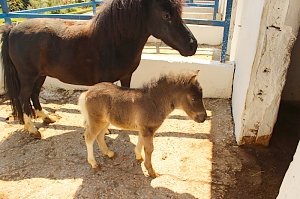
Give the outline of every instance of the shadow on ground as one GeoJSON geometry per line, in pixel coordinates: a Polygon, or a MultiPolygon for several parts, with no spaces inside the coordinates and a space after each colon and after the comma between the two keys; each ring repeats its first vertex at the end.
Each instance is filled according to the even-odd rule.
{"type": "Polygon", "coordinates": [[[280,105],[277,121],[274,127],[272,137],[268,147],[239,147],[237,153],[241,159],[243,166],[242,170],[236,174],[236,177],[238,182],[234,187],[229,188],[225,198],[264,199],[273,199],[277,197],[281,183],[292,159],[297,147],[300,137],[300,120],[299,116],[300,112],[300,102],[292,102],[282,101],[280,105]]]}

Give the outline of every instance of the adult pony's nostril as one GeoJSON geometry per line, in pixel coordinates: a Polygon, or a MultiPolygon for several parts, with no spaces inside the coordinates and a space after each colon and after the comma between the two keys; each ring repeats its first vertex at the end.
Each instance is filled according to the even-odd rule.
{"type": "Polygon", "coordinates": [[[191,51],[195,52],[197,48],[197,40],[196,39],[192,39],[191,37],[189,45],[190,52],[191,51]]]}

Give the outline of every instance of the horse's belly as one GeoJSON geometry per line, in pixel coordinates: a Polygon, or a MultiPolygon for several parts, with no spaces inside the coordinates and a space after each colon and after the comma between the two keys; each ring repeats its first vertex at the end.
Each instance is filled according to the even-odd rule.
{"type": "Polygon", "coordinates": [[[134,123],[133,122],[129,122],[114,120],[112,120],[110,121],[112,125],[122,129],[131,130],[138,130],[138,126],[134,123]]]}

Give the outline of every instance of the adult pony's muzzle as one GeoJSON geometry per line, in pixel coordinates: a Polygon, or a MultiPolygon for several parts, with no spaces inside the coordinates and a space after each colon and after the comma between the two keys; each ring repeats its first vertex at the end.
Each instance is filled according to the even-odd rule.
{"type": "Polygon", "coordinates": [[[180,54],[183,56],[191,56],[195,54],[197,50],[198,45],[197,40],[193,37],[191,38],[190,39],[186,47],[186,50],[185,51],[181,51],[180,54]]]}

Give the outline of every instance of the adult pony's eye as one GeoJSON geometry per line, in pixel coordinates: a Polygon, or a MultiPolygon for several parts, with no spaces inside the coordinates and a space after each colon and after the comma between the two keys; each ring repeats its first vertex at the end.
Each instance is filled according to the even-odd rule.
{"type": "Polygon", "coordinates": [[[169,13],[165,12],[164,12],[162,16],[164,20],[170,21],[171,17],[171,15],[169,13]]]}

